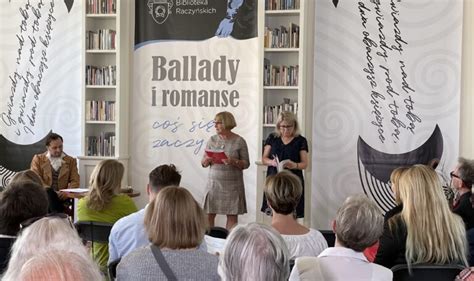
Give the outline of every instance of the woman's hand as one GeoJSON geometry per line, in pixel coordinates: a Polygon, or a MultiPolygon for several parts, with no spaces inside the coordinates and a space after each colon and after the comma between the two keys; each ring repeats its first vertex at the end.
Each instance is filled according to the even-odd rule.
{"type": "Polygon", "coordinates": [[[228,159],[223,159],[223,163],[226,165],[231,165],[236,167],[241,168],[239,164],[239,161],[241,160],[234,158],[226,158],[228,159]]]}
{"type": "Polygon", "coordinates": [[[277,161],[275,160],[277,159],[271,159],[269,165],[270,166],[277,167],[278,165],[277,161]]]}
{"type": "Polygon", "coordinates": [[[203,167],[207,167],[213,164],[213,159],[211,157],[207,157],[207,155],[202,161],[201,163],[203,167]]]}
{"type": "Polygon", "coordinates": [[[284,164],[283,167],[287,169],[298,169],[298,165],[297,163],[290,160],[284,164]]]}

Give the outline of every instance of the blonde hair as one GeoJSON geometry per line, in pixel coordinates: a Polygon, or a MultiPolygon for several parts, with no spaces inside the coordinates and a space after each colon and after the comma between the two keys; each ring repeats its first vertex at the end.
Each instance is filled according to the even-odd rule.
{"type": "Polygon", "coordinates": [[[391,187],[394,194],[395,200],[395,201],[397,204],[401,204],[401,200],[399,194],[398,188],[399,182],[399,180],[402,174],[407,170],[408,170],[408,167],[400,167],[393,170],[390,176],[391,187]]]}
{"type": "Polygon", "coordinates": [[[222,122],[223,127],[227,130],[231,130],[237,126],[235,119],[232,113],[225,111],[224,111],[216,114],[215,119],[217,121],[222,122]]]}
{"type": "Polygon", "coordinates": [[[94,169],[91,175],[90,184],[90,192],[86,197],[87,203],[87,207],[94,210],[99,211],[103,210],[111,201],[114,196],[119,192],[124,171],[124,165],[116,160],[110,159],[101,161],[94,169]]]}
{"type": "Polygon", "coordinates": [[[150,241],[155,245],[161,248],[182,249],[196,248],[202,242],[207,226],[207,221],[204,212],[188,190],[182,187],[173,186],[169,186],[160,191],[147,208],[144,220],[145,225],[150,241]]]}
{"type": "Polygon", "coordinates": [[[292,173],[288,171],[282,171],[277,174],[266,177],[264,192],[270,206],[276,213],[286,215],[290,214],[294,212],[302,194],[302,185],[300,180],[297,176],[292,173]]]}
{"type": "Polygon", "coordinates": [[[275,135],[279,137],[281,136],[280,125],[283,121],[285,121],[290,124],[294,126],[293,131],[293,136],[298,136],[300,133],[300,131],[296,116],[292,112],[286,111],[282,111],[278,116],[275,129],[275,135]]]}
{"type": "MultiPolygon", "coordinates": [[[[467,266],[467,258],[466,260],[467,248],[466,233],[464,223],[460,217],[452,213],[444,196],[438,176],[432,168],[424,165],[414,165],[405,171],[401,176],[399,182],[399,190],[400,198],[403,203],[403,209],[400,215],[407,228],[407,235],[405,256],[408,264],[424,263],[445,264],[456,262],[462,262],[467,266]]],[[[393,220],[398,216],[394,216],[389,220],[393,220]]]]}

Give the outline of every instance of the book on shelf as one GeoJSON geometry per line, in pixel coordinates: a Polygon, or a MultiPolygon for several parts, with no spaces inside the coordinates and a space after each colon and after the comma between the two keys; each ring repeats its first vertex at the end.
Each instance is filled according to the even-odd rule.
{"type": "Polygon", "coordinates": [[[87,100],[85,104],[85,113],[87,121],[115,121],[115,101],[105,101],[87,100]]]}
{"type": "Polygon", "coordinates": [[[300,0],[265,0],[265,9],[268,10],[284,10],[299,9],[300,5],[300,0]]]}
{"type": "Polygon", "coordinates": [[[284,26],[277,27],[273,28],[269,27],[265,27],[264,32],[264,48],[299,48],[299,26],[294,23],[290,23],[288,27],[284,26]]]}
{"type": "Polygon", "coordinates": [[[86,150],[88,156],[102,156],[111,157],[115,156],[115,146],[116,138],[114,132],[101,132],[99,136],[86,136],[86,150]]]}
{"type": "Polygon", "coordinates": [[[116,77],[117,75],[116,66],[114,65],[105,66],[101,67],[91,65],[87,65],[86,68],[86,85],[110,85],[115,86],[116,84],[116,77]]]}
{"type": "Polygon", "coordinates": [[[264,86],[298,86],[299,67],[298,65],[292,66],[288,66],[284,65],[278,66],[272,65],[270,60],[264,57],[264,86]]]}
{"type": "Polygon", "coordinates": [[[90,30],[86,32],[86,50],[116,50],[116,31],[109,29],[100,29],[96,31],[90,30]]]}
{"type": "Polygon", "coordinates": [[[263,111],[263,123],[266,124],[276,124],[277,119],[279,114],[284,111],[288,111],[294,113],[296,116],[298,112],[298,103],[296,102],[291,103],[290,99],[288,98],[284,98],[284,102],[282,104],[274,105],[265,105],[263,111]]]}
{"type": "Polygon", "coordinates": [[[87,0],[86,13],[89,14],[115,14],[117,5],[116,4],[116,0],[87,0]]]}

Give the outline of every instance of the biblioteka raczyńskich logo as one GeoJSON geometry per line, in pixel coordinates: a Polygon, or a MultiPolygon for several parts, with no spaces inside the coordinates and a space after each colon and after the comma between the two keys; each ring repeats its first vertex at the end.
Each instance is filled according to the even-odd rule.
{"type": "Polygon", "coordinates": [[[161,24],[165,22],[171,12],[171,8],[173,7],[173,1],[171,0],[149,0],[148,3],[149,12],[153,18],[156,23],[161,24]]]}

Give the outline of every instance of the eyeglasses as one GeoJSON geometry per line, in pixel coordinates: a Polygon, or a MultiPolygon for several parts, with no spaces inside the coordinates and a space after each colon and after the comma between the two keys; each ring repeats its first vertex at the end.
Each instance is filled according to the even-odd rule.
{"type": "Polygon", "coordinates": [[[222,122],[220,121],[214,121],[215,124],[222,124],[222,122]]]}
{"type": "Polygon", "coordinates": [[[74,227],[70,217],[67,214],[63,213],[51,213],[46,215],[30,218],[20,223],[20,229],[22,230],[28,227],[38,221],[44,218],[52,218],[67,219],[69,224],[73,229],[74,227]]]}
{"type": "Polygon", "coordinates": [[[292,125],[280,125],[279,128],[282,129],[289,129],[295,127],[292,125]]]}
{"type": "Polygon", "coordinates": [[[453,171],[451,172],[450,173],[450,177],[453,178],[457,178],[461,179],[458,175],[454,174],[454,171],[453,171]]]}

